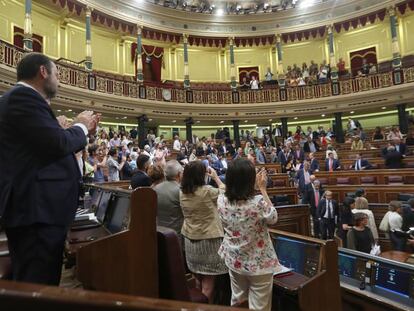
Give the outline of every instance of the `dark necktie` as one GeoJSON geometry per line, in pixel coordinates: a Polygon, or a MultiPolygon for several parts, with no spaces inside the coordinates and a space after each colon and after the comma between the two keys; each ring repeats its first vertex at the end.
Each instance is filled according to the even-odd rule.
{"type": "Polygon", "coordinates": [[[328,219],[332,219],[332,215],[331,208],[330,204],[331,206],[331,201],[328,200],[327,202],[328,214],[328,219]]]}

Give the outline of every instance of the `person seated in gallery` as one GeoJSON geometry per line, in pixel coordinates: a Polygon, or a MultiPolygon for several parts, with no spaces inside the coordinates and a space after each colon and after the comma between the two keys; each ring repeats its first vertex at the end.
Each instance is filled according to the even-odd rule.
{"type": "Polygon", "coordinates": [[[369,73],[371,75],[373,74],[377,74],[377,67],[372,63],[370,63],[369,66],[370,66],[369,73]]]}
{"type": "Polygon", "coordinates": [[[345,61],[341,58],[340,57],[338,64],[337,62],[338,75],[341,76],[345,75],[347,73],[345,67],[345,61]]]}
{"type": "Polygon", "coordinates": [[[259,88],[259,80],[254,76],[252,76],[252,78],[250,82],[250,86],[251,90],[258,90],[259,88]]]}
{"type": "Polygon", "coordinates": [[[265,75],[265,80],[267,85],[270,85],[275,84],[276,81],[273,79],[273,75],[274,75],[271,71],[270,66],[269,68],[268,66],[267,71],[265,75]]]}
{"type": "Polygon", "coordinates": [[[248,81],[246,75],[244,78],[243,76],[242,82],[239,87],[240,87],[241,90],[245,90],[250,89],[250,85],[248,81]]]}
{"type": "Polygon", "coordinates": [[[363,62],[361,67],[361,71],[364,76],[368,75],[370,70],[370,65],[364,57],[363,62]]]}

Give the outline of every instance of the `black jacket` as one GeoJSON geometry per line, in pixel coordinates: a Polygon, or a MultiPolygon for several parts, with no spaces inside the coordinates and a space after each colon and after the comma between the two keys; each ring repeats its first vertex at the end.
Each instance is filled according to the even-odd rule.
{"type": "Polygon", "coordinates": [[[26,226],[36,223],[41,223],[62,226],[68,226],[73,220],[77,208],[81,175],[74,153],[84,148],[86,144],[85,134],[80,126],[73,126],[66,130],[60,127],[49,105],[38,92],[28,87],[19,85],[6,92],[0,100],[0,213],[6,227],[26,226]]]}

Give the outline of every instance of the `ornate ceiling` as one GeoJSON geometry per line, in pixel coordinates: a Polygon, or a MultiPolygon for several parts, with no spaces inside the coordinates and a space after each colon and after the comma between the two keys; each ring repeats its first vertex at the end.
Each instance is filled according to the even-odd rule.
{"type": "Polygon", "coordinates": [[[238,1],[234,0],[230,1],[226,0],[145,0],[145,1],[165,7],[182,11],[198,13],[225,15],[231,14],[236,15],[270,13],[289,9],[297,7],[309,7],[319,3],[329,1],[327,0],[256,0],[252,1],[250,0],[238,1]]]}
{"type": "Polygon", "coordinates": [[[288,33],[327,25],[365,15],[401,2],[401,0],[254,0],[239,1],[217,0],[76,0],[79,2],[105,14],[133,24],[139,24],[150,29],[158,30],[175,33],[186,33],[190,35],[212,37],[237,36],[235,37],[268,35],[278,33],[288,33]]]}

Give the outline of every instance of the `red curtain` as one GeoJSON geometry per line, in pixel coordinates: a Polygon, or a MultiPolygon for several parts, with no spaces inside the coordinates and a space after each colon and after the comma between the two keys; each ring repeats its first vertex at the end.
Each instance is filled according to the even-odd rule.
{"type": "MultiPolygon", "coordinates": [[[[24,30],[14,25],[14,29],[13,44],[16,46],[23,49],[24,30]]],[[[33,33],[32,37],[33,43],[32,48],[33,46],[33,51],[36,52],[42,53],[43,47],[43,37],[39,35],[33,33]]]]}
{"type": "Polygon", "coordinates": [[[240,67],[239,70],[239,83],[242,84],[243,82],[243,78],[247,76],[248,74],[249,78],[247,80],[248,83],[252,77],[253,76],[255,76],[258,81],[259,79],[259,67],[257,66],[255,67],[240,67]]]}
{"type": "Polygon", "coordinates": [[[353,52],[350,53],[350,57],[352,74],[354,76],[357,74],[358,70],[361,70],[364,58],[366,59],[368,64],[372,63],[375,65],[377,65],[376,47],[371,47],[369,48],[353,52]]]}
{"type": "MultiPolygon", "coordinates": [[[[164,49],[160,47],[151,46],[147,45],[142,45],[142,64],[144,77],[144,81],[161,82],[161,70],[163,66],[163,55],[164,49]]],[[[131,46],[131,56],[133,60],[134,58],[135,64],[135,73],[137,70],[137,65],[136,50],[137,46],[135,42],[131,46]]]]}

